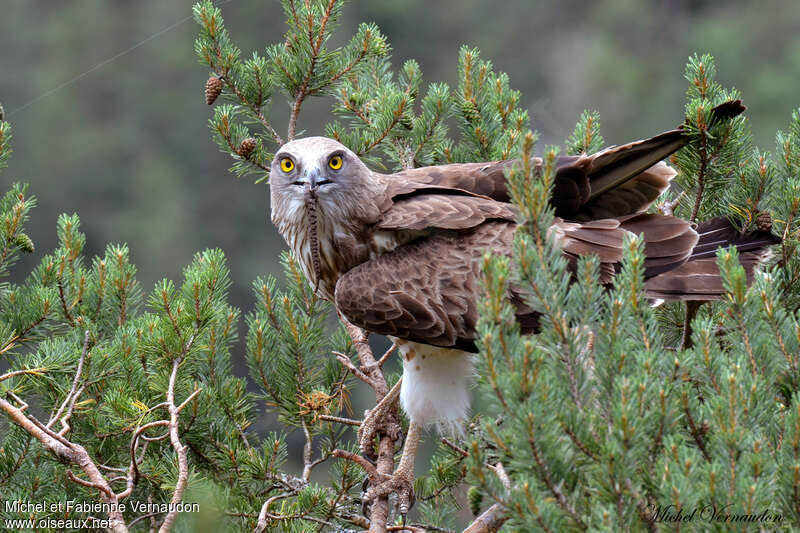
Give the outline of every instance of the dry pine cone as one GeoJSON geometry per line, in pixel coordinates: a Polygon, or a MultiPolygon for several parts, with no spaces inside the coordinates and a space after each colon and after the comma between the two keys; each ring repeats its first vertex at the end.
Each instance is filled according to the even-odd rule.
{"type": "Polygon", "coordinates": [[[256,139],[252,137],[248,137],[243,140],[240,144],[237,150],[237,154],[243,158],[247,158],[254,150],[256,147],[256,139]]]}
{"type": "Polygon", "coordinates": [[[756,219],[756,224],[757,228],[761,231],[769,231],[772,227],[772,222],[770,213],[766,211],[761,211],[758,215],[756,219]]]}
{"type": "Polygon", "coordinates": [[[221,93],[223,88],[223,82],[219,77],[215,76],[211,76],[206,82],[205,91],[205,97],[207,105],[212,105],[221,93]]]}

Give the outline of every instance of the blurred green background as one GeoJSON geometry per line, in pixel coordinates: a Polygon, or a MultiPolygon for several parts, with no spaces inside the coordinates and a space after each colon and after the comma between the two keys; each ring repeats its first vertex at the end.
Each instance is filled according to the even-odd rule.
{"type": "MultiPolygon", "coordinates": [[[[259,274],[279,273],[278,253],[286,247],[269,222],[268,187],[235,179],[226,171],[232,160],[217,151],[206,126],[210,111],[202,95],[208,71],[199,64],[192,49],[197,28],[191,19],[175,25],[191,13],[192,0],[74,0],[69,2],[6,0],[0,6],[0,98],[14,127],[13,156],[9,169],[0,175],[4,191],[12,181],[27,181],[40,201],[28,230],[38,250],[16,270],[19,277],[55,245],[55,222],[60,212],[80,213],[90,255],[101,252],[108,242],[128,242],[145,292],[161,277],[177,278],[196,250],[218,246],[226,252],[233,273],[232,303],[246,312],[254,305],[249,283],[259,274]]],[[[343,43],[360,21],[376,21],[388,37],[396,66],[409,57],[419,60],[427,81],[454,82],[459,46],[474,45],[500,70],[508,72],[545,143],[562,143],[584,107],[600,110],[606,142],[617,144],[666,130],[681,122],[685,84],[682,75],[688,54],[707,51],[716,56],[720,82],[743,91],[757,144],[772,151],[775,131],[786,126],[792,108],[800,105],[800,14],[796,0],[738,1],[704,0],[561,0],[492,2],[472,0],[353,0],[346,9],[339,38],[343,43]]],[[[228,28],[245,56],[283,38],[283,14],[278,0],[229,0],[221,6],[228,28]]],[[[329,118],[330,102],[320,99],[304,107],[299,124],[309,134],[319,134],[329,118]]],[[[277,124],[284,130],[289,107],[279,95],[272,110],[277,124]]]]}

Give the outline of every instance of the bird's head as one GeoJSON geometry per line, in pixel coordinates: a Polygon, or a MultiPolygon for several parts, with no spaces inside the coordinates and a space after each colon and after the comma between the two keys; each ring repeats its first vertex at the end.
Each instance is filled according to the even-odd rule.
{"type": "Polygon", "coordinates": [[[358,187],[371,173],[356,154],[337,141],[324,137],[309,137],[291,141],[283,145],[276,153],[271,165],[270,174],[270,186],[275,190],[301,196],[308,190],[313,190],[318,197],[340,190],[358,187]]]}
{"type": "Polygon", "coordinates": [[[358,216],[363,208],[363,203],[377,192],[372,173],[355,153],[337,141],[323,137],[309,137],[294,140],[283,145],[276,153],[271,165],[270,176],[272,219],[278,226],[303,214],[313,202],[313,209],[341,216],[358,216]]]}

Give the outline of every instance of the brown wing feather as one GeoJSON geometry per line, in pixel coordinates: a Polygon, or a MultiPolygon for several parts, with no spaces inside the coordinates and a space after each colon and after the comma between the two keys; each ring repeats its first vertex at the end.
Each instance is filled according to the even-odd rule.
{"type": "MultiPolygon", "coordinates": [[[[695,259],[688,262],[675,269],[649,279],[645,285],[649,297],[658,299],[671,300],[698,300],[703,301],[721,298],[726,292],[722,282],[722,278],[714,258],[695,259]]],[[[762,251],[746,252],[740,255],[740,262],[745,270],[748,285],[752,283],[756,267],[762,263],[766,254],[762,251]]]]}
{"type": "MultiPolygon", "coordinates": [[[[509,254],[515,225],[507,222],[486,222],[473,230],[465,232],[442,232],[381,255],[354,268],[342,276],[337,283],[335,296],[337,307],[349,321],[369,331],[438,346],[458,348],[475,351],[474,334],[477,317],[478,283],[483,251],[489,249],[498,253],[509,254]]],[[[518,301],[519,317],[522,323],[534,324],[533,313],[518,301]]]]}
{"type": "Polygon", "coordinates": [[[601,283],[611,282],[611,271],[606,265],[614,265],[622,259],[622,245],[625,234],[642,234],[645,242],[645,275],[649,277],[677,267],[688,260],[698,239],[697,233],[689,222],[675,217],[652,214],[640,214],[624,217],[581,223],[564,221],[560,219],[556,219],[550,229],[558,244],[567,255],[574,257],[573,262],[580,255],[597,254],[601,263],[601,283]]]}
{"type": "Polygon", "coordinates": [[[445,194],[419,194],[392,204],[377,225],[380,229],[393,229],[398,230],[407,229],[418,230],[430,228],[449,229],[466,229],[474,227],[489,219],[515,220],[515,211],[511,204],[497,202],[488,198],[445,194]]]}
{"type": "MultiPolygon", "coordinates": [[[[618,217],[642,212],[666,190],[676,173],[662,160],[682,147],[689,140],[683,126],[649,138],[618,146],[612,146],[594,154],[562,157],[558,159],[551,200],[557,216],[567,219],[584,221],[593,219],[618,217]]],[[[388,209],[394,197],[431,193],[430,188],[448,190],[447,194],[477,195],[505,203],[509,202],[505,176],[506,170],[514,164],[514,159],[490,162],[440,165],[407,170],[386,177],[387,191],[384,208],[388,209]]],[[[739,100],[722,103],[713,110],[712,119],[714,123],[734,117],[746,109],[739,100]]],[[[534,157],[533,164],[540,167],[542,160],[534,157]]]]}
{"type": "Polygon", "coordinates": [[[577,220],[587,220],[614,217],[631,213],[637,213],[646,210],[662,193],[668,189],[671,181],[676,174],[675,170],[664,162],[660,162],[630,180],[581,206],[578,214],[573,217],[577,220]]]}
{"type": "Polygon", "coordinates": [[[393,196],[407,194],[417,190],[423,190],[433,187],[448,189],[456,189],[496,200],[502,202],[508,202],[509,198],[506,185],[505,170],[514,163],[509,160],[502,161],[475,163],[462,163],[423,167],[406,170],[389,176],[389,193],[393,196]]]}

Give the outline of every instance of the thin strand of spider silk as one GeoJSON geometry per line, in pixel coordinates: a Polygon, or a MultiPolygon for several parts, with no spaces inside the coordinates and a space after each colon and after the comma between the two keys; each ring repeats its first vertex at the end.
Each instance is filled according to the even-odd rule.
{"type": "MultiPolygon", "coordinates": [[[[142,46],[152,40],[174,29],[191,19],[194,15],[190,15],[153,34],[143,40],[107,59],[100,62],[84,72],[66,81],[38,96],[10,112],[6,113],[7,119],[45,98],[75,83],[84,77],[129,53],[142,46]]],[[[219,7],[234,0],[222,0],[215,3],[215,7],[219,7]]]]}

